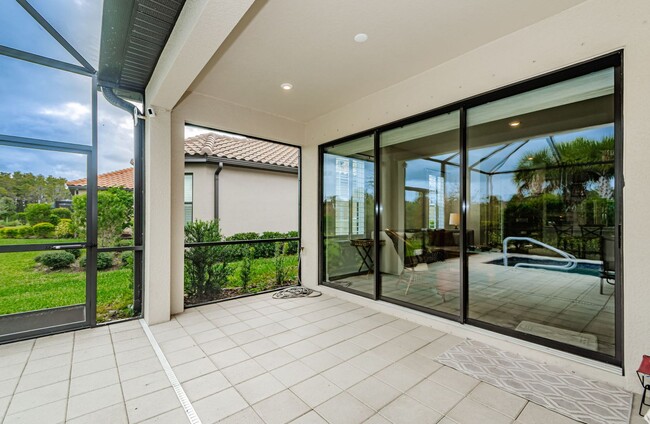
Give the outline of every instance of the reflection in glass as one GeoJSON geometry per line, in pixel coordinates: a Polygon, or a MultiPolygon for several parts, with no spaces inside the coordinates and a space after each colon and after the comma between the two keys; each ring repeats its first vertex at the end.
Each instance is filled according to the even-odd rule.
{"type": "Polygon", "coordinates": [[[460,233],[458,228],[460,173],[458,164],[459,140],[459,112],[454,112],[381,133],[380,142],[382,163],[381,176],[381,250],[382,296],[456,315],[459,315],[460,265],[460,233]]]}
{"type": "Polygon", "coordinates": [[[373,137],[370,136],[326,148],[323,157],[323,202],[322,206],[323,228],[324,281],[333,284],[370,294],[374,293],[374,249],[373,245],[374,231],[374,162],[373,137]]]}
{"type": "Polygon", "coordinates": [[[614,69],[608,69],[470,109],[467,115],[468,170],[467,175],[468,208],[467,227],[475,236],[469,247],[469,317],[522,333],[546,338],[613,356],[615,343],[614,246],[615,233],[614,122],[614,69]]]}

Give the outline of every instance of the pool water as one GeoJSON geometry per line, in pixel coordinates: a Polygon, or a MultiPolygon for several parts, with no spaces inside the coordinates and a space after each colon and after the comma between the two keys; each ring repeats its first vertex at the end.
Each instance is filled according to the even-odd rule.
{"type": "MultiPolygon", "coordinates": [[[[600,264],[592,263],[586,263],[578,262],[576,268],[566,271],[567,270],[539,268],[545,270],[558,272],[579,274],[584,275],[588,275],[598,277],[600,276],[601,266],[600,264]]],[[[567,263],[553,260],[548,260],[519,257],[508,257],[508,267],[512,267],[520,263],[524,263],[534,265],[562,265],[567,263]]],[[[504,266],[504,261],[502,257],[498,259],[487,262],[489,264],[504,266]]],[[[526,267],[522,269],[532,268],[534,267],[526,267]]]]}

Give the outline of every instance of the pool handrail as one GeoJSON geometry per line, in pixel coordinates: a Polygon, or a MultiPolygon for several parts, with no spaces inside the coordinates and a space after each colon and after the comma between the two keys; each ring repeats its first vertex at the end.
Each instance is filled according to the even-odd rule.
{"type": "MultiPolygon", "coordinates": [[[[532,264],[524,263],[518,263],[514,265],[514,268],[520,267],[524,267],[548,269],[566,271],[571,271],[577,267],[578,262],[575,256],[535,239],[528,237],[521,237],[512,236],[504,238],[503,242],[503,260],[504,266],[508,267],[508,242],[513,240],[516,241],[527,241],[531,243],[536,244],[561,255],[567,262],[565,265],[532,264]]],[[[562,261],[562,259],[549,257],[548,259],[553,260],[562,261]]]]}

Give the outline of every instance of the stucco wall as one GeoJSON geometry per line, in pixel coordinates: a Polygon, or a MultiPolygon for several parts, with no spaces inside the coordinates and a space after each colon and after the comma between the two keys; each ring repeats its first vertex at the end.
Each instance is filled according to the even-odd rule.
{"type": "Polygon", "coordinates": [[[650,160],[650,123],[648,119],[650,91],[650,47],[650,2],[643,0],[592,0],[497,40],[414,77],[366,97],[307,123],[303,151],[303,243],[305,247],[303,259],[303,282],[310,286],[316,286],[318,269],[317,248],[318,241],[317,150],[318,144],[460,100],[620,49],[624,49],[624,161],[625,186],[624,193],[624,314],[625,330],[624,356],[626,376],[621,378],[621,370],[600,371],[597,364],[559,353],[547,354],[542,347],[530,348],[527,344],[492,334],[484,335],[453,323],[444,324],[449,331],[509,347],[545,361],[554,363],[637,390],[638,382],[633,372],[643,353],[650,353],[647,310],[650,298],[646,280],[647,242],[650,238],[650,226],[647,222],[650,199],[647,195],[647,165],[650,160]]]}
{"type": "MultiPolygon", "coordinates": [[[[624,49],[624,170],[625,178],[624,201],[624,300],[626,377],[619,370],[586,360],[413,311],[377,302],[368,302],[371,306],[420,321],[464,337],[471,337],[524,353],[539,360],[560,365],[584,374],[637,390],[638,383],[633,371],[643,353],[650,352],[647,311],[650,298],[646,280],[647,241],[650,237],[646,211],[650,209],[650,199],[647,195],[647,165],[650,161],[650,122],[648,118],[650,91],[650,47],[650,3],[646,0],[590,0],[564,12],[490,43],[427,71],[304,124],[198,94],[188,94],[172,112],[171,164],[155,162],[154,157],[146,163],[156,169],[171,166],[171,260],[172,312],[182,310],[183,134],[183,123],[189,123],[302,145],[302,189],[303,283],[314,288],[318,282],[318,167],[317,146],[321,143],[434,108],[620,49],[624,49]]],[[[163,203],[152,199],[146,204],[151,207],[164,207],[163,203]]],[[[163,224],[167,216],[163,215],[155,221],[163,224]]],[[[365,298],[351,297],[354,301],[367,302],[365,298]]],[[[165,177],[164,172],[153,172],[154,176],[165,177]]],[[[445,40],[433,40],[433,48],[445,40]]],[[[150,167],[147,178],[152,178],[150,167]]],[[[163,272],[154,275],[163,278],[163,272]]]]}
{"type": "Polygon", "coordinates": [[[232,167],[226,165],[219,176],[219,216],[223,235],[229,235],[242,232],[257,232],[272,231],[285,232],[298,230],[298,201],[299,195],[297,174],[292,174],[232,167]]]}
{"type": "Polygon", "coordinates": [[[185,123],[267,139],[284,142],[289,144],[300,145],[304,138],[304,124],[299,122],[226,102],[215,98],[195,93],[188,93],[171,112],[171,174],[171,272],[169,276],[171,288],[171,313],[177,313],[183,311],[183,246],[184,234],[183,230],[184,220],[183,183],[184,167],[184,127],[185,123]]]}
{"type": "MultiPolygon", "coordinates": [[[[242,232],[254,232],[275,231],[279,232],[298,231],[298,174],[292,174],[225,165],[219,176],[219,216],[221,232],[226,236],[242,232]]],[[[195,164],[186,164],[185,173],[193,173],[193,219],[210,220],[214,218],[214,176],[217,165],[195,164]]]]}

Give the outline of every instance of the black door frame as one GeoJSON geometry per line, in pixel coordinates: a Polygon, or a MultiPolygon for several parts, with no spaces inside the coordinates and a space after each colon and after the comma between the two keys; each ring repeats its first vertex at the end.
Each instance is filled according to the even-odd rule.
{"type": "MultiPolygon", "coordinates": [[[[318,252],[319,258],[319,284],[324,285],[372,299],[400,305],[416,310],[474,326],[562,351],[618,366],[623,367],[623,187],[623,50],[619,50],[606,55],[466,99],[319,145],[318,204],[319,234],[318,252]],[[616,251],[615,316],[615,352],[613,356],[540,337],[518,332],[474,319],[468,318],[468,298],[467,222],[467,122],[466,113],[467,109],[525,92],[568,80],[607,68],[614,68],[615,186],[616,214],[615,219],[615,230],[618,247],[616,251]],[[460,137],[461,199],[460,246],[461,250],[460,263],[460,315],[449,314],[398,300],[383,297],[381,291],[381,273],[375,273],[375,290],[372,294],[325,282],[324,277],[325,266],[324,249],[323,192],[323,157],[326,148],[362,137],[374,136],[375,164],[381,164],[381,151],[379,144],[379,133],[448,113],[454,111],[460,111],[460,137]]],[[[375,165],[375,265],[380,263],[379,245],[381,194],[380,166],[375,165]]]]}

